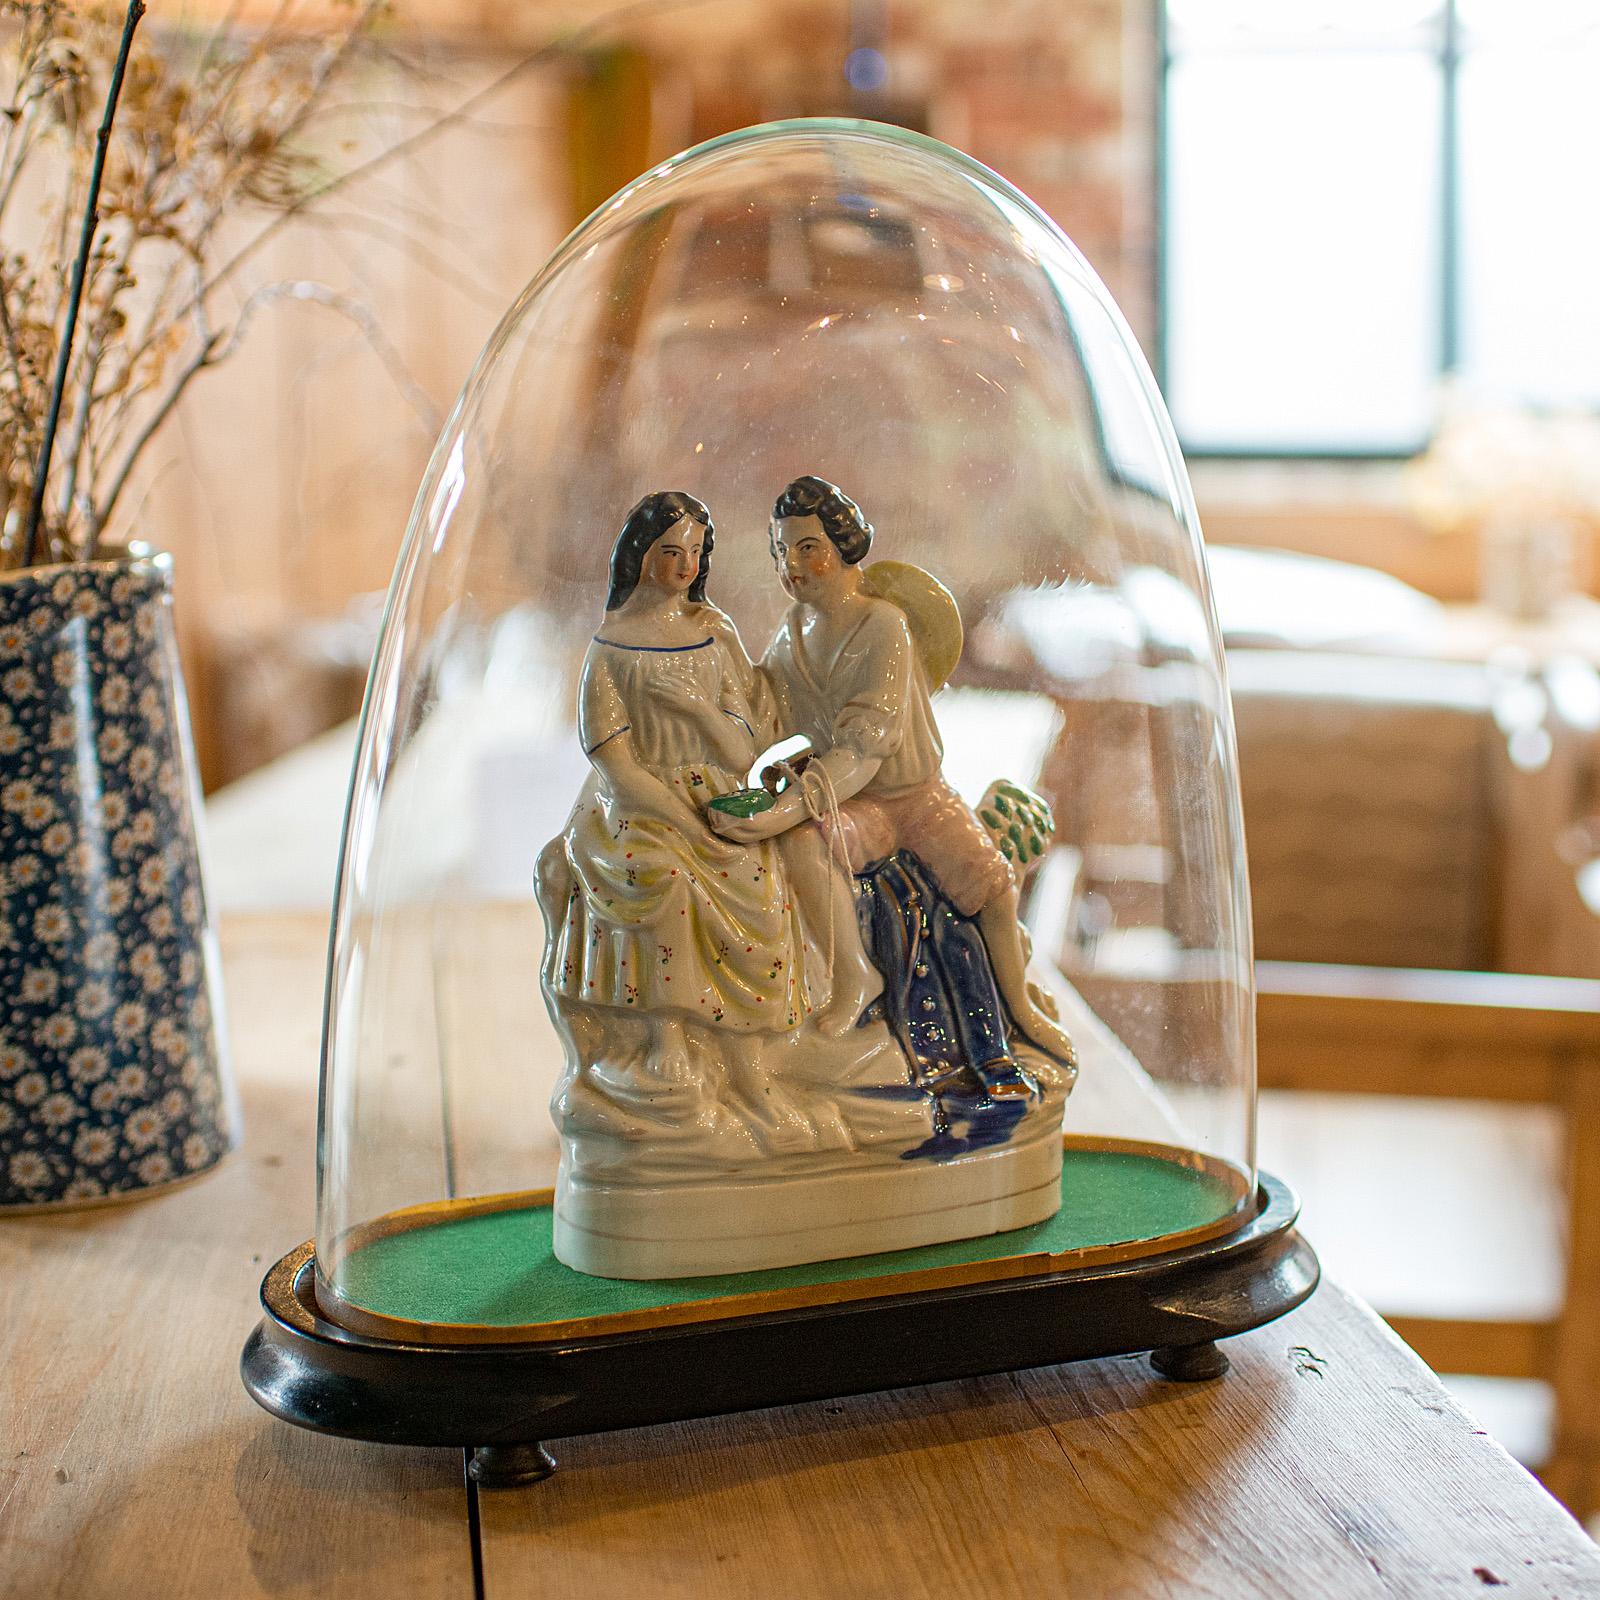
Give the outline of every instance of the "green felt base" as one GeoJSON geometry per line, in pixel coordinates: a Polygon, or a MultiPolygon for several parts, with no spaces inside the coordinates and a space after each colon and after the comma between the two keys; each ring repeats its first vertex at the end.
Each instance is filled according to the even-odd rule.
{"type": "Polygon", "coordinates": [[[604,1279],[575,1272],[552,1255],[552,1211],[547,1204],[447,1219],[379,1237],[349,1254],[334,1285],[345,1302],[381,1316],[421,1323],[515,1327],[650,1310],[687,1302],[772,1292],[926,1270],[1021,1254],[1064,1252],[1157,1239],[1214,1223],[1234,1210],[1238,1190],[1218,1177],[1153,1155],[1067,1148],[1062,1168],[1063,1207],[1052,1219],[1008,1232],[917,1248],[739,1274],[647,1281],[604,1279]]]}

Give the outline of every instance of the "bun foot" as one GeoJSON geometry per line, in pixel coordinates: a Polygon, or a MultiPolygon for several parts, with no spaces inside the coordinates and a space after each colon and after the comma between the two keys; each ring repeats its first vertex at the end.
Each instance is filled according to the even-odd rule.
{"type": "Polygon", "coordinates": [[[552,1475],[556,1469],[556,1461],[540,1443],[474,1447],[467,1472],[474,1482],[486,1489],[520,1487],[541,1481],[552,1475]]]}
{"type": "Polygon", "coordinates": [[[1224,1375],[1229,1367],[1228,1357],[1215,1342],[1209,1342],[1158,1349],[1151,1353],[1151,1365],[1159,1375],[1174,1381],[1191,1382],[1213,1379],[1224,1375]]]}

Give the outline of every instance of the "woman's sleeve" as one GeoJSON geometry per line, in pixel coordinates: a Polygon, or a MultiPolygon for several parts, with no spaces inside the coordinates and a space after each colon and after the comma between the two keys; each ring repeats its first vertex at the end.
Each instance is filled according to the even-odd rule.
{"type": "Polygon", "coordinates": [[[630,719],[614,674],[610,651],[591,646],[583,665],[579,697],[579,731],[582,747],[586,755],[591,756],[601,747],[629,729],[630,719]]]}
{"type": "Polygon", "coordinates": [[[864,758],[881,761],[897,751],[904,737],[914,649],[906,619],[899,609],[886,604],[864,624],[851,667],[851,694],[834,722],[834,742],[864,758]]]}

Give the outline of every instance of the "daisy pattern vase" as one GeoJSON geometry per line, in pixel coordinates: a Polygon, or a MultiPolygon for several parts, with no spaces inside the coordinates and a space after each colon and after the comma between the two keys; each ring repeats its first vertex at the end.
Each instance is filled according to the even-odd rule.
{"type": "Polygon", "coordinates": [[[197,842],[195,768],[173,626],[170,562],[163,556],[25,570],[0,578],[0,1207],[13,1208],[102,1203],[164,1187],[210,1169],[236,1141],[238,1125],[223,1048],[217,952],[207,913],[197,842]]]}

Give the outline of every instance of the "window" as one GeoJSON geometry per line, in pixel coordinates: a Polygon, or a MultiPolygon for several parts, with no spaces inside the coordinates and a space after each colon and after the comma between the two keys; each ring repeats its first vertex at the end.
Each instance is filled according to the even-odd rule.
{"type": "Polygon", "coordinates": [[[1453,372],[1496,399],[1547,407],[1600,405],[1600,295],[1590,285],[1599,250],[1600,20],[1590,0],[1167,0],[1162,157],[1162,362],[1168,400],[1185,447],[1195,454],[1408,454],[1424,446],[1433,427],[1440,377],[1453,372]]]}

